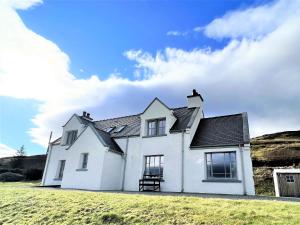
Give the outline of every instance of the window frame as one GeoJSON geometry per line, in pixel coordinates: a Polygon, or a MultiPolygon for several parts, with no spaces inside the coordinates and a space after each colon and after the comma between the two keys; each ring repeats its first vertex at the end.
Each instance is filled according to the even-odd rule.
{"type": "Polygon", "coordinates": [[[146,131],[147,137],[164,136],[166,135],[166,118],[164,117],[162,118],[153,119],[147,120],[146,126],[147,124],[147,133],[146,131]],[[150,129],[150,123],[153,123],[154,121],[155,127],[153,128],[151,128],[151,130],[154,130],[154,134],[150,134],[150,129]],[[160,122],[163,121],[164,123],[164,127],[160,127],[160,122]],[[164,128],[163,133],[160,133],[160,129],[163,128],[164,128]]]}
{"type": "Polygon", "coordinates": [[[286,182],[289,183],[295,183],[294,175],[286,175],[285,178],[286,178],[286,182]]]}
{"type": "Polygon", "coordinates": [[[237,180],[238,178],[237,167],[237,152],[235,151],[224,151],[220,152],[206,152],[205,155],[205,161],[206,175],[206,179],[209,180],[237,180]],[[213,160],[212,155],[215,154],[224,154],[223,160],[224,168],[224,177],[219,177],[213,176],[213,160]],[[226,153],[229,154],[229,159],[231,159],[231,154],[234,153],[235,157],[235,161],[229,161],[230,170],[229,173],[230,177],[226,177],[226,160],[225,155],[226,153]],[[210,170],[208,169],[209,165],[208,155],[210,155],[210,170]],[[232,168],[232,163],[235,166],[233,167],[232,168]],[[233,175],[234,172],[234,177],[233,175]]]}
{"type": "Polygon", "coordinates": [[[147,168],[147,164],[150,169],[151,167],[151,162],[151,158],[154,158],[154,162],[153,160],[154,166],[153,165],[152,167],[155,167],[155,158],[159,158],[159,174],[157,174],[159,176],[155,176],[156,174],[155,175],[154,173],[152,178],[158,178],[163,181],[164,165],[164,155],[160,154],[156,155],[145,155],[144,158],[145,162],[144,163],[144,168],[143,177],[147,176],[151,176],[151,174],[146,174],[147,168]],[[150,158],[149,159],[149,160],[146,159],[150,158]]]}
{"type": "Polygon", "coordinates": [[[56,178],[56,180],[62,180],[65,167],[66,161],[67,160],[59,160],[59,164],[57,173],[56,178]]]}
{"type": "Polygon", "coordinates": [[[66,138],[65,145],[72,145],[75,141],[77,138],[78,130],[68,130],[70,131],[66,131],[66,138]],[[71,134],[76,134],[72,136],[71,135],[71,134]]]}

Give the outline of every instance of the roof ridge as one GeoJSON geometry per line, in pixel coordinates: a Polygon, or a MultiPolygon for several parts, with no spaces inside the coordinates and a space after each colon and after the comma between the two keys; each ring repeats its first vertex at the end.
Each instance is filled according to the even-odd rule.
{"type": "Polygon", "coordinates": [[[110,118],[100,120],[96,120],[92,122],[97,122],[111,120],[124,118],[138,116],[142,114],[140,112],[139,114],[135,114],[131,115],[118,117],[110,118]]]}
{"type": "Polygon", "coordinates": [[[205,119],[212,119],[217,118],[228,117],[240,115],[243,115],[243,113],[235,113],[237,114],[233,114],[218,116],[210,117],[202,118],[205,119]]]}

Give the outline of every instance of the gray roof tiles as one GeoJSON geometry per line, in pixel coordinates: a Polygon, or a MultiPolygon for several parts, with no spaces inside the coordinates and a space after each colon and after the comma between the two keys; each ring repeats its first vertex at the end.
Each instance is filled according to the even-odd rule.
{"type": "MultiPolygon", "coordinates": [[[[190,148],[204,147],[229,146],[234,146],[248,143],[250,142],[247,113],[244,113],[237,114],[217,117],[205,118],[201,119],[194,136],[190,148]]],[[[133,115],[115,118],[96,121],[90,121],[80,116],[82,123],[86,125],[92,125],[97,131],[106,145],[115,151],[123,154],[123,152],[113,138],[140,136],[141,121],[140,114],[133,115]],[[125,128],[118,132],[107,133],[105,130],[110,127],[120,127],[125,125],[125,128]]],[[[177,120],[171,128],[169,132],[179,132],[185,130],[191,126],[199,109],[195,108],[179,107],[181,108],[171,108],[177,120]]],[[[60,142],[58,139],[57,141],[51,142],[56,144],[60,142]]]]}
{"type": "Polygon", "coordinates": [[[206,118],[201,119],[191,144],[191,148],[203,147],[226,146],[234,146],[249,143],[249,133],[248,128],[247,115],[243,113],[218,117],[206,118]]]}

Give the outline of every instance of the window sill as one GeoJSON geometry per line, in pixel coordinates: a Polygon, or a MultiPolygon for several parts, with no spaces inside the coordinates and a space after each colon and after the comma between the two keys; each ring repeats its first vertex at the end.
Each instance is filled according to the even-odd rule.
{"type": "Polygon", "coordinates": [[[62,181],[62,178],[55,178],[52,180],[57,181],[62,181]]]}
{"type": "Polygon", "coordinates": [[[229,179],[223,178],[225,179],[219,178],[221,179],[215,179],[212,178],[208,179],[202,180],[202,182],[213,182],[228,183],[239,183],[243,182],[241,180],[233,179],[229,179]]]}
{"type": "Polygon", "coordinates": [[[142,138],[146,138],[159,137],[167,136],[167,134],[163,134],[161,135],[156,135],[146,136],[142,136],[142,138]]]}
{"type": "Polygon", "coordinates": [[[76,169],[76,171],[88,171],[88,169],[80,168],[82,169],[76,169]]]}

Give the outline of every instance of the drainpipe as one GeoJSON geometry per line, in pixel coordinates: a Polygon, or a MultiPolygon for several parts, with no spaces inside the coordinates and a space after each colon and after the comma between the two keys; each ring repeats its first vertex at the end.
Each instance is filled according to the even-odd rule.
{"type": "Polygon", "coordinates": [[[52,135],[52,131],[51,131],[48,143],[48,146],[46,154],[47,155],[45,169],[44,167],[44,172],[41,184],[41,186],[44,186],[45,180],[47,173],[49,161],[51,156],[52,148],[51,141],[52,135]]]}
{"type": "Polygon", "coordinates": [[[129,141],[129,137],[127,136],[126,142],[125,153],[123,157],[124,159],[123,173],[122,180],[122,191],[124,191],[125,175],[126,168],[127,162],[127,154],[129,141]]]}
{"type": "Polygon", "coordinates": [[[181,164],[181,192],[184,192],[184,131],[182,131],[182,139],[181,154],[181,161],[182,159],[181,164]]]}
{"type": "Polygon", "coordinates": [[[246,192],[246,187],[245,180],[246,182],[245,178],[244,165],[244,161],[243,150],[240,144],[239,147],[241,158],[241,165],[242,169],[241,167],[242,173],[242,177],[243,189],[243,193],[244,195],[248,194],[246,192]]]}

